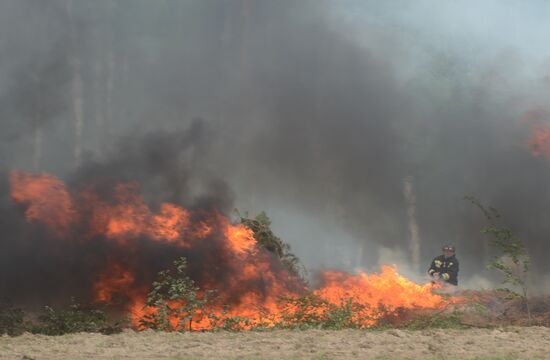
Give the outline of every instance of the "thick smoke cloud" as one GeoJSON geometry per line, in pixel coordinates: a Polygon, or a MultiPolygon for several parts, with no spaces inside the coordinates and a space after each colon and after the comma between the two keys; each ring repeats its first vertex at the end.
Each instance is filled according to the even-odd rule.
{"type": "MultiPolygon", "coordinates": [[[[39,109],[44,103],[53,104],[55,111],[43,112],[40,121],[48,124],[40,147],[42,154],[39,168],[75,181],[104,175],[140,181],[151,204],[162,201],[189,202],[196,192],[206,194],[205,203],[219,202],[224,211],[235,205],[250,211],[269,210],[274,216],[274,226],[310,265],[376,266],[381,248],[402,254],[407,261],[409,245],[407,202],[403,193],[405,178],[412,179],[421,246],[421,260],[426,262],[447,242],[457,244],[465,278],[480,272],[490,252],[479,234],[483,216],[461,198],[470,193],[500,209],[510,224],[524,237],[541,274],[550,271],[545,261],[550,171],[544,160],[532,156],[527,146],[528,128],[520,120],[526,111],[546,104],[543,95],[548,89],[548,55],[540,34],[545,28],[539,15],[549,11],[543,2],[441,4],[436,1],[407,2],[349,1],[187,1],[183,2],[117,1],[21,1],[0,3],[3,62],[0,66],[0,93],[5,104],[1,110],[3,169],[32,168],[33,127],[25,125],[28,109],[39,109]],[[66,77],[72,78],[74,57],[81,63],[84,121],[82,144],[85,154],[77,170],[72,156],[75,134],[71,108],[75,102],[66,77]],[[336,248],[343,246],[357,257],[343,261],[328,261],[336,248]],[[195,123],[187,134],[194,145],[191,152],[178,129],[189,127],[195,117],[203,117],[207,125],[195,123]],[[49,97],[33,96],[36,86],[49,97]],[[335,228],[328,237],[325,227],[335,228]],[[36,69],[25,74],[26,66],[36,69]]],[[[4,224],[4,230],[20,221],[8,204],[3,204],[4,224]]]]}
{"type": "Polygon", "coordinates": [[[137,182],[143,195],[149,204],[157,206],[162,202],[170,202],[192,208],[209,208],[214,206],[225,212],[231,211],[233,202],[231,191],[225,181],[210,172],[201,165],[210,150],[210,131],[204,120],[196,118],[187,129],[174,130],[170,132],[150,132],[145,135],[136,134],[124,136],[111,152],[96,160],[92,158],[85,161],[71,177],[72,186],[77,186],[95,180],[98,192],[110,191],[116,183],[137,182]]]}
{"type": "Polygon", "coordinates": [[[14,140],[25,134],[31,133],[38,127],[43,127],[65,109],[66,105],[64,99],[67,95],[67,84],[70,78],[68,71],[67,53],[59,48],[60,45],[54,48],[52,57],[47,55],[48,62],[43,64],[43,59],[37,58],[32,59],[30,63],[25,63],[15,70],[9,86],[10,90],[1,100],[2,117],[5,121],[5,130],[2,135],[4,141],[14,140]]]}
{"type": "MultiPolygon", "coordinates": [[[[190,270],[196,280],[210,272],[204,271],[204,261],[210,261],[218,264],[220,279],[231,276],[231,269],[222,249],[225,238],[220,234],[215,233],[190,250],[184,250],[173,244],[156,243],[144,237],[137,239],[132,246],[122,246],[101,236],[88,237],[92,226],[88,221],[68,229],[65,235],[50,231],[43,224],[26,222],[23,213],[28,206],[14,203],[9,196],[8,174],[4,173],[0,185],[1,192],[0,207],[2,214],[0,221],[1,239],[0,270],[2,274],[0,290],[4,297],[36,305],[67,300],[68,294],[89,300],[91,286],[111,262],[115,260],[132,268],[138,286],[148,286],[153,280],[153,275],[172,262],[178,255],[188,257],[190,270]]],[[[169,133],[160,132],[123,139],[113,152],[106,154],[104,159],[89,160],[82,164],[75,173],[69,176],[68,190],[77,210],[93,205],[79,194],[83,192],[91,192],[106,204],[116,203],[116,185],[138,182],[136,193],[145,198],[154,213],[158,212],[162,202],[172,202],[198,212],[192,216],[197,222],[205,216],[200,210],[230,212],[233,201],[231,193],[226,183],[215,176],[201,171],[199,165],[209,148],[208,130],[202,120],[196,119],[189,128],[169,133]],[[196,187],[197,176],[203,186],[196,187]]]]}

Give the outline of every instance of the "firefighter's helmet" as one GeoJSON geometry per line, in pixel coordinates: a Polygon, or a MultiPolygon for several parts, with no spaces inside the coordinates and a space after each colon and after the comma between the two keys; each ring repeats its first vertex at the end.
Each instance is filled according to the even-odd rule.
{"type": "Polygon", "coordinates": [[[452,251],[454,253],[455,251],[455,247],[452,245],[444,245],[442,249],[442,251],[452,251]]]}

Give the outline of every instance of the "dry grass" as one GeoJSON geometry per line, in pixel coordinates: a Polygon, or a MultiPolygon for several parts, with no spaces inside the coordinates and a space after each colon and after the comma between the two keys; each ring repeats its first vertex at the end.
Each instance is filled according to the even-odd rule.
{"type": "Polygon", "coordinates": [[[329,331],[324,330],[288,331],[185,333],[167,333],[148,331],[140,333],[128,330],[120,334],[110,335],[83,333],[58,336],[50,336],[26,334],[18,337],[0,337],[0,359],[34,359],[38,360],[59,359],[252,359],[440,359],[549,359],[548,350],[550,346],[550,329],[545,327],[511,327],[501,329],[425,330],[415,331],[401,330],[369,331],[351,330],[329,331]]]}

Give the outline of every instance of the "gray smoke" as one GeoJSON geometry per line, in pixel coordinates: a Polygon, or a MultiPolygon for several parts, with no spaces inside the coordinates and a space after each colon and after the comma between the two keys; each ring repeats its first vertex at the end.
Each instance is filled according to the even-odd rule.
{"type": "MultiPolygon", "coordinates": [[[[482,214],[462,199],[467,193],[495,206],[526,241],[539,273],[550,272],[546,260],[550,190],[550,169],[543,159],[533,157],[528,148],[529,128],[519,120],[528,109],[543,106],[548,87],[550,51],[542,34],[549,30],[543,18],[550,10],[545,1],[523,2],[411,2],[287,0],[232,1],[208,0],[161,2],[144,1],[11,0],[0,2],[0,77],[2,174],[13,168],[32,169],[33,113],[44,126],[39,168],[76,182],[102,174],[141,181],[151,204],[163,201],[188,202],[199,193],[228,211],[233,205],[252,212],[266,211],[273,216],[275,229],[311,267],[327,266],[376,268],[380,257],[407,259],[410,240],[408,204],[403,193],[403,180],[412,177],[422,262],[428,262],[444,242],[456,244],[466,278],[480,273],[490,253],[478,230],[484,225],[482,214]],[[67,88],[74,58],[79,59],[83,86],[84,122],[82,144],[85,154],[81,169],[75,169],[72,156],[75,136],[72,95],[67,88]],[[189,127],[194,150],[178,145],[180,131],[189,127]],[[197,116],[206,119],[199,125],[191,125],[197,116]],[[71,31],[76,43],[67,48],[71,31]]],[[[20,221],[5,198],[2,208],[3,230],[20,221]]]]}
{"type": "MultiPolygon", "coordinates": [[[[191,271],[197,281],[208,272],[223,284],[226,278],[232,276],[232,265],[226,258],[222,249],[224,238],[215,233],[189,251],[185,251],[172,244],[158,244],[143,236],[135,239],[136,251],[129,251],[127,247],[117,245],[100,236],[95,235],[88,241],[80,241],[83,234],[88,233],[92,225],[85,219],[69,229],[63,237],[53,233],[39,223],[27,223],[23,214],[26,209],[26,204],[15,204],[9,197],[8,174],[2,173],[0,205],[1,214],[0,229],[4,235],[0,238],[0,245],[3,250],[0,255],[0,292],[2,296],[28,304],[35,305],[67,301],[68,295],[91,300],[91,285],[113,259],[122,263],[136,273],[136,283],[147,286],[152,282],[156,273],[166,267],[178,256],[188,256],[191,271]],[[208,261],[218,263],[214,274],[203,264],[208,261]]],[[[88,200],[78,197],[81,190],[90,190],[101,200],[109,204],[115,202],[115,185],[137,181],[139,185],[139,194],[143,196],[154,213],[158,211],[161,201],[171,201],[194,211],[193,216],[194,221],[201,221],[204,214],[214,210],[230,213],[233,201],[232,194],[224,180],[201,170],[200,163],[209,146],[208,130],[203,120],[197,119],[187,128],[169,133],[159,132],[133,136],[121,140],[120,144],[102,158],[86,160],[75,172],[69,175],[68,188],[73,200],[75,209],[80,209],[85,216],[88,200]]]]}

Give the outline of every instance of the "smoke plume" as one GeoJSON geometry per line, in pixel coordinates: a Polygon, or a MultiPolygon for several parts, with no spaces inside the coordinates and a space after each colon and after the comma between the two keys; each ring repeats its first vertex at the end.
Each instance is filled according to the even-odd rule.
{"type": "Polygon", "coordinates": [[[550,189],[550,166],[529,150],[529,126],[520,120],[533,108],[546,108],[550,56],[543,34],[549,30],[543,16],[550,8],[544,1],[442,3],[434,0],[417,2],[339,1],[188,1],[182,2],[53,0],[11,0],[0,3],[1,60],[0,65],[1,183],[0,222],[4,284],[14,290],[17,280],[6,273],[31,278],[58,261],[70,261],[71,253],[57,254],[55,260],[42,256],[52,245],[38,233],[29,237],[19,208],[10,200],[7,179],[10,169],[49,171],[76,187],[94,178],[98,187],[120,181],[138,181],[147,202],[153,206],[168,201],[196,208],[215,206],[228,213],[234,206],[246,211],[272,213],[274,228],[310,266],[376,267],[381,254],[391,253],[416,267],[437,254],[443,242],[456,244],[464,278],[479,276],[492,253],[478,230],[484,225],[483,216],[461,198],[470,194],[496,207],[527,244],[538,274],[550,272],[546,259],[550,189]],[[81,61],[77,70],[82,82],[82,119],[76,121],[71,107],[75,99],[70,87],[75,75],[74,54],[81,61]],[[415,245],[410,255],[411,198],[414,198],[415,245]],[[405,179],[414,179],[413,194],[403,195],[405,179]],[[78,148],[80,166],[75,167],[74,149],[78,148]],[[17,242],[17,238],[33,238],[32,244],[17,242]]]}

